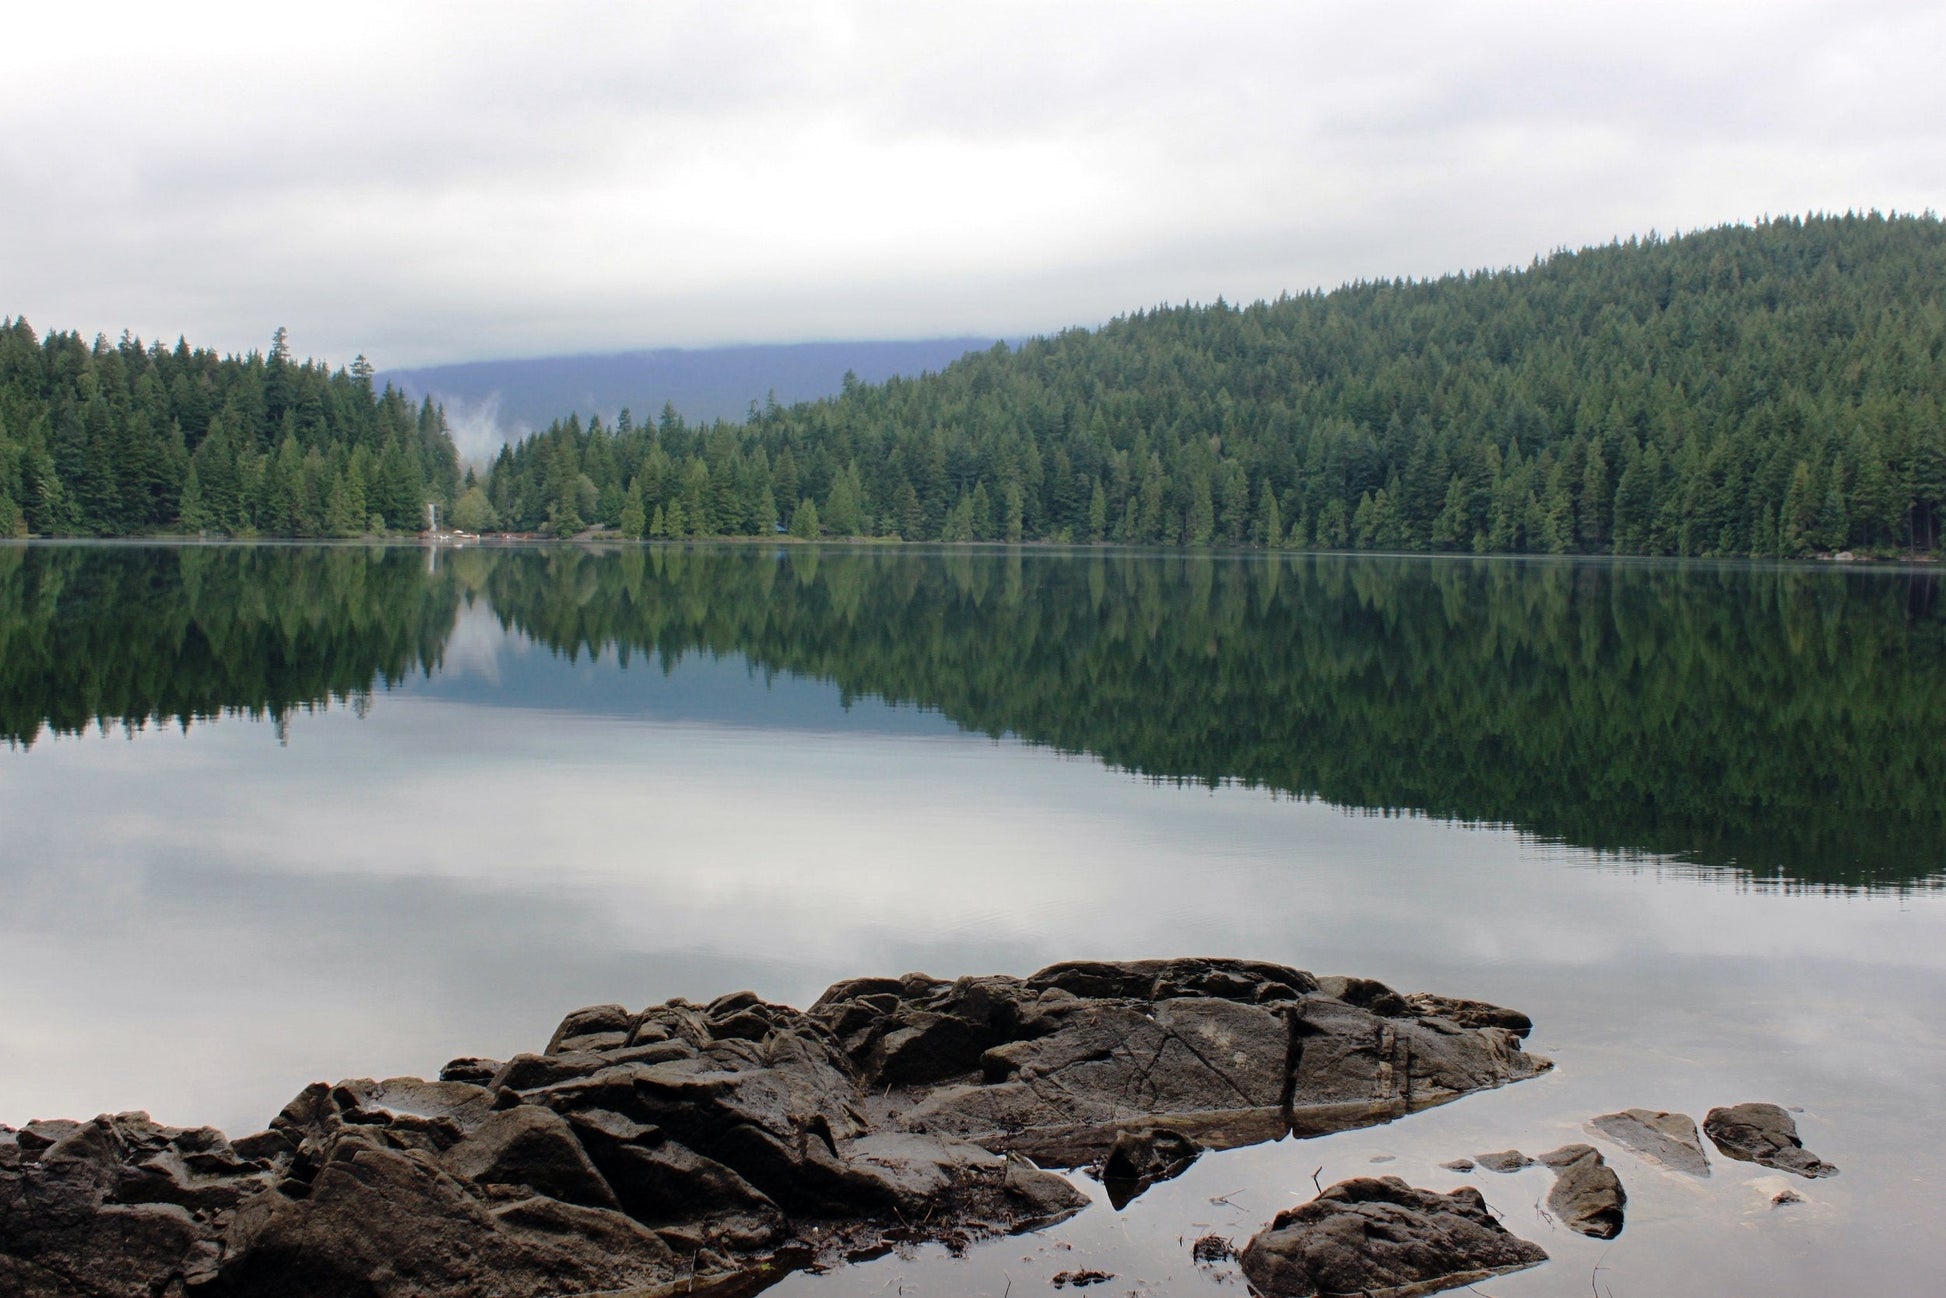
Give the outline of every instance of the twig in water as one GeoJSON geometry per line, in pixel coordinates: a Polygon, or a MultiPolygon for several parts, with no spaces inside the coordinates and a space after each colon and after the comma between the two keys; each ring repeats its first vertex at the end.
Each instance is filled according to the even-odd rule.
{"type": "MultiPolygon", "coordinates": [[[[1604,1267],[1608,1250],[1605,1249],[1591,1271],[1590,1281],[1591,1291],[1595,1298],[1603,1298],[1603,1293],[1596,1285],[1596,1276],[1604,1267]]],[[[1608,1293],[1608,1298],[1612,1298],[1612,1288],[1608,1293]]]]}
{"type": "Polygon", "coordinates": [[[1321,1194],[1321,1184],[1319,1179],[1322,1169],[1321,1164],[1312,1174],[1315,1189],[1321,1194]]]}
{"type": "Polygon", "coordinates": [[[1241,1191],[1231,1191],[1223,1195],[1210,1197],[1209,1202],[1214,1205],[1217,1204],[1234,1207],[1240,1206],[1232,1202],[1232,1196],[1240,1193],[1241,1191]]]}

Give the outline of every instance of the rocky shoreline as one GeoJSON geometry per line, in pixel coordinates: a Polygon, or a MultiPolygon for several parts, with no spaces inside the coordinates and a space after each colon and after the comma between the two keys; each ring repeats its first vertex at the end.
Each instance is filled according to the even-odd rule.
{"type": "Polygon", "coordinates": [[[1520,1049],[1530,1023],[1514,1010],[1247,961],[1188,959],[1054,965],[1028,977],[878,978],[841,982],[801,1012],[742,992],[702,1005],[676,1000],[635,1012],[614,1004],[569,1013],[543,1051],[506,1060],[456,1059],[437,1077],[312,1084],[260,1132],[231,1141],[217,1130],[165,1128],[139,1112],[0,1129],[0,1289],[32,1298],[468,1295],[519,1298],[613,1291],[753,1292],[785,1269],[870,1256],[900,1243],[938,1241],[951,1245],[1048,1224],[1085,1207],[1089,1197],[1051,1169],[1094,1165],[1130,1196],[1208,1149],[1367,1125],[1540,1073],[1551,1065],[1520,1049]]]}

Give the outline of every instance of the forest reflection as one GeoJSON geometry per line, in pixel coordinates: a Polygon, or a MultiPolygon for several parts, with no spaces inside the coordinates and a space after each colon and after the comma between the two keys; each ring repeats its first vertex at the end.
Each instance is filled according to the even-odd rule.
{"type": "Polygon", "coordinates": [[[936,710],[963,729],[1081,754],[1160,780],[1244,784],[1354,808],[1515,827],[1541,839],[1784,887],[1935,887],[1946,870],[1946,768],[1936,740],[1946,727],[1946,623],[1934,573],[1729,564],[1398,558],[1312,554],[744,546],[423,550],[414,546],[0,546],[0,734],[20,748],[42,735],[242,714],[282,724],[298,709],[367,702],[375,689],[436,673],[462,605],[485,600],[502,626],[574,662],[594,654],[671,665],[692,654],[738,655],[757,669],[834,683],[844,700],[871,698],[936,710]]]}

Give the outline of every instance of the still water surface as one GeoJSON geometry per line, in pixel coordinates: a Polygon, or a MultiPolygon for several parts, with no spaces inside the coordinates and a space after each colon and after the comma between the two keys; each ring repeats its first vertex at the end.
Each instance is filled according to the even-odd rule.
{"type": "Polygon", "coordinates": [[[1117,1214],[1104,1201],[1054,1232],[788,1279],[780,1294],[1028,1292],[1083,1264],[1117,1273],[1112,1293],[1240,1292],[1235,1272],[1195,1267],[1186,1245],[1211,1229],[1241,1241],[1312,1184],[1382,1171],[1440,1190],[1469,1179],[1554,1263],[1486,1286],[1494,1294],[1918,1293],[1937,1277],[1946,1065],[1946,616],[1931,572],[1556,562],[740,548],[642,551],[20,546],[0,548],[0,1122],[144,1107],[164,1121],[253,1131],[309,1080],[431,1072],[451,1056],[536,1050],[568,1007],[751,990],[800,1006],[841,976],[1026,972],[1060,959],[1226,953],[1505,1003],[1529,1011],[1554,1074],[1375,1129],[1213,1155],[1117,1214]],[[1782,1176],[1719,1159],[1708,1182],[1668,1175],[1607,1146],[1632,1198],[1624,1235],[1604,1245],[1561,1232],[1537,1212],[1549,1174],[1459,1177],[1436,1164],[1492,1149],[1549,1150],[1616,1107],[1704,1110],[1753,1098],[1794,1105],[1808,1146],[1844,1170],[1772,1209],[1782,1176]]]}

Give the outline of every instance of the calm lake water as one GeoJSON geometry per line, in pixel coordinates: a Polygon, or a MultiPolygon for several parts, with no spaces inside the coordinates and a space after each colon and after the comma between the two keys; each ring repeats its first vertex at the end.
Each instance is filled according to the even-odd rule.
{"type": "Polygon", "coordinates": [[[1118,1276],[1098,1293],[1241,1293],[1236,1270],[1195,1266],[1187,1244],[1212,1229],[1239,1242],[1321,1182],[1383,1171],[1438,1190],[1470,1181],[1554,1262],[1482,1288],[1509,1295],[1911,1294],[1937,1284],[1946,1146],[1946,607],[1935,572],[1729,565],[894,549],[535,550],[0,545],[0,1123],[144,1107],[164,1121],[254,1131],[310,1080],[432,1073],[450,1056],[538,1050],[567,1008],[749,989],[800,1006],[842,976],[1026,972],[1063,958],[1234,954],[1520,1007],[1555,1073],[1379,1128],[1214,1154],[1118,1213],[1103,1199],[1055,1231],[786,1279],[779,1295],[1043,1293],[1055,1272],[1093,1265],[1118,1276]],[[1625,1233],[1606,1245],[1563,1232],[1539,1213],[1549,1173],[1459,1176],[1436,1165],[1462,1155],[1583,1140],[1588,1117],[1632,1105],[1692,1113],[1748,1099],[1795,1105],[1805,1142],[1843,1174],[1811,1183],[1720,1159],[1706,1182],[1662,1172],[1604,1143],[1631,1196],[1625,1233]],[[1806,1202],[1772,1208],[1787,1181],[1806,1202]]]}

